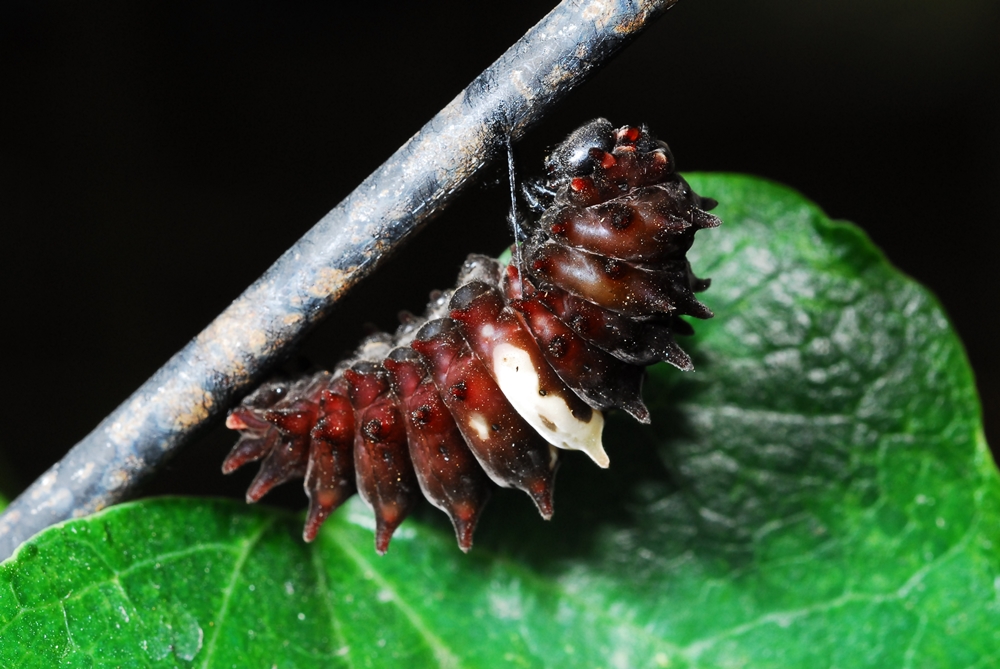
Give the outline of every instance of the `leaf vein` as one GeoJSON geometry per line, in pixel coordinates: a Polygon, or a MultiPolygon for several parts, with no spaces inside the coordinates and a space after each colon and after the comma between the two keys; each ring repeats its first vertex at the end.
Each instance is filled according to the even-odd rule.
{"type": "Polygon", "coordinates": [[[372,574],[372,578],[379,586],[391,594],[391,600],[393,604],[427,643],[434,655],[439,667],[443,669],[457,669],[463,666],[459,657],[453,653],[443,640],[431,631],[416,612],[401,598],[399,594],[368,560],[356,550],[337,533],[333,533],[336,545],[364,572],[372,574]]]}
{"type": "MultiPolygon", "coordinates": [[[[348,648],[347,652],[342,656],[349,667],[355,667],[350,648],[331,601],[331,594],[324,569],[318,551],[314,547],[311,552],[312,564],[317,576],[317,584],[319,595],[322,600],[330,618],[332,631],[341,644],[340,648],[348,648]]],[[[333,652],[337,654],[337,648],[333,652]]]]}
{"type": "Polygon", "coordinates": [[[273,516],[263,523],[255,534],[244,541],[233,568],[230,578],[223,591],[223,599],[217,616],[218,624],[213,626],[205,648],[205,655],[201,667],[206,669],[214,653],[216,643],[228,612],[228,608],[239,576],[249,555],[268,529],[276,522],[277,517],[273,516]]]}

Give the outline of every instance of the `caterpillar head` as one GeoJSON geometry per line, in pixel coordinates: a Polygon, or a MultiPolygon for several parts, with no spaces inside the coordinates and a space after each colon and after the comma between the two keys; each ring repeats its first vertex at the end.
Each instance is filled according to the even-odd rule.
{"type": "Polygon", "coordinates": [[[558,181],[574,177],[587,176],[593,172],[602,155],[613,150],[616,139],[616,133],[610,122],[603,118],[597,118],[582,126],[570,134],[546,159],[546,168],[551,180],[558,181]]]}
{"type": "Polygon", "coordinates": [[[645,126],[625,126],[616,130],[607,119],[599,118],[584,125],[572,133],[550,153],[546,160],[547,180],[545,186],[550,192],[556,193],[568,187],[574,191],[590,191],[583,197],[590,200],[595,189],[604,193],[601,199],[607,199],[614,190],[622,191],[658,182],[674,172],[674,158],[666,143],[656,139],[645,126]]]}

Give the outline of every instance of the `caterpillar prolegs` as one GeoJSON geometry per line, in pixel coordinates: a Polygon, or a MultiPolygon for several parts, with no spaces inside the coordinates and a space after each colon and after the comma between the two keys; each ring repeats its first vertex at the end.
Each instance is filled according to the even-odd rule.
{"type": "Polygon", "coordinates": [[[226,474],[253,460],[264,460],[246,495],[254,503],[275,486],[301,476],[310,502],[303,537],[310,542],[327,516],[355,492],[375,511],[377,552],[385,553],[393,532],[423,496],[451,518],[461,550],[470,550],[474,528],[494,484],[525,490],[546,520],[553,514],[552,488],[560,450],[582,450],[601,467],[609,466],[602,442],[603,410],[621,408],[643,423],[650,420],[640,392],[646,366],[665,360],[683,371],[692,369],[691,359],[676,343],[673,335],[692,333],[682,315],[708,319],[713,313],[693,296],[710,284],[695,277],[685,256],[698,229],[718,227],[720,220],[707,212],[716,202],[696,195],[676,171],[670,149],[643,126],[615,129],[606,119],[596,119],[576,130],[546,158],[547,179],[529,191],[534,214],[509,265],[477,254],[467,258],[454,289],[434,293],[423,317],[403,314],[396,333],[371,335],[337,368],[296,380],[267,382],[229,414],[226,424],[241,436],[222,466],[226,474]]]}

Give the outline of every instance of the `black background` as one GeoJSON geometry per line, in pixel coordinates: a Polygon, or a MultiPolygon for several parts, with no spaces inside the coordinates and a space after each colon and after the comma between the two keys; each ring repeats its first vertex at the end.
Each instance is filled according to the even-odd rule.
{"type": "MultiPolygon", "coordinates": [[[[0,447],[0,488],[12,495],[52,464],[199,331],[291,244],[553,6],[551,2],[472,3],[467,0],[369,3],[301,2],[34,2],[7,0],[0,7],[0,221],[3,233],[4,430],[0,447]]],[[[857,222],[901,269],[930,287],[940,298],[966,344],[982,394],[991,442],[1000,444],[1000,354],[997,349],[996,227],[1000,220],[1000,9],[996,0],[803,2],[799,0],[684,0],[531,132],[520,148],[526,171],[534,171],[545,149],[586,119],[604,115],[617,124],[647,122],[673,149],[682,170],[745,171],[789,184],[820,204],[830,215],[857,222]]],[[[359,337],[366,320],[391,328],[397,309],[421,310],[428,290],[449,285],[467,251],[496,253],[507,244],[505,173],[494,170],[335,313],[306,343],[306,356],[328,366],[359,337]]],[[[224,479],[217,470],[233,438],[218,425],[152,481],[150,492],[242,494],[252,471],[224,479]]],[[[301,504],[301,490],[285,496],[301,504]]]]}

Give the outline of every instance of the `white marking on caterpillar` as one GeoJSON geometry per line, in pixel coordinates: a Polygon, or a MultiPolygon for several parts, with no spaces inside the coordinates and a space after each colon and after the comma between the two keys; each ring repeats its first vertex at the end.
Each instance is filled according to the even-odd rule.
{"type": "Polygon", "coordinates": [[[470,415],[468,422],[469,426],[477,433],[481,440],[488,441],[490,437],[490,428],[485,419],[481,414],[475,413],[470,415]]]}
{"type": "Polygon", "coordinates": [[[539,379],[528,353],[509,343],[501,343],[494,348],[492,364],[497,384],[507,399],[520,415],[549,443],[561,449],[584,451],[599,467],[608,468],[609,459],[602,446],[602,435],[604,420],[601,412],[594,410],[590,420],[585,422],[575,417],[566,402],[555,393],[541,394],[539,379]]]}

